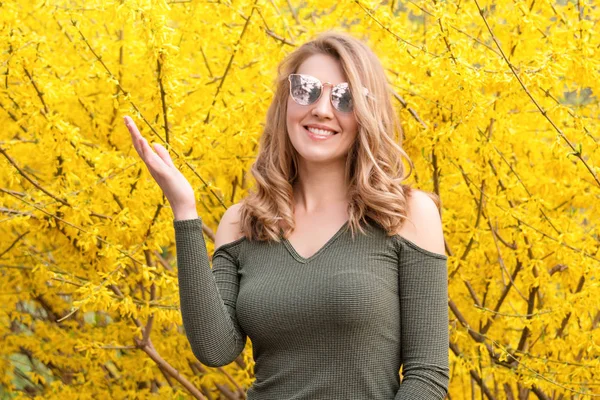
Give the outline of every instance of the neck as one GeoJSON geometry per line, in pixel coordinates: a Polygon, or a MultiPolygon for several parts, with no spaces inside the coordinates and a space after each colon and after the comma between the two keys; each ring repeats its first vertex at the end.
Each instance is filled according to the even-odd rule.
{"type": "Polygon", "coordinates": [[[298,178],[293,187],[295,212],[302,215],[309,214],[319,214],[326,210],[338,209],[342,205],[344,210],[348,202],[348,198],[347,194],[348,186],[345,177],[345,160],[341,160],[334,164],[300,164],[298,172],[298,178]]]}

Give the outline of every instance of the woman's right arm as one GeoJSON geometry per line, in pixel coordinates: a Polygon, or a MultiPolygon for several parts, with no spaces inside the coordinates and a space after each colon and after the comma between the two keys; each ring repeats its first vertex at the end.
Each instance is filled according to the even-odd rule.
{"type": "Polygon", "coordinates": [[[196,211],[195,196],[191,185],[174,165],[167,150],[159,144],[154,145],[155,153],[146,140],[142,136],[131,118],[125,117],[125,123],[130,133],[135,149],[162,190],[170,204],[175,217],[174,225],[175,229],[181,311],[186,334],[196,357],[204,364],[210,366],[226,365],[235,359],[244,348],[246,336],[237,323],[235,311],[239,281],[237,270],[237,253],[239,246],[229,245],[236,230],[231,226],[238,214],[238,205],[229,208],[220,222],[216,240],[212,272],[209,264],[209,260],[202,230],[202,222],[196,211]]]}
{"type": "Polygon", "coordinates": [[[174,221],[178,266],[178,273],[181,310],[185,331],[195,356],[204,364],[210,366],[222,366],[231,362],[244,350],[246,335],[237,323],[236,310],[237,295],[239,291],[239,278],[237,272],[238,265],[239,243],[236,239],[236,230],[232,226],[236,213],[237,205],[229,208],[221,219],[217,233],[212,272],[209,266],[207,252],[202,230],[202,222],[200,218],[174,221]]]}

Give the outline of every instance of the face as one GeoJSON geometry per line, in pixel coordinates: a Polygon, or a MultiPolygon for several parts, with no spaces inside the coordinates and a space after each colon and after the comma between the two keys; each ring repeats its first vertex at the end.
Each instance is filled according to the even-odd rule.
{"type": "MultiPolygon", "coordinates": [[[[301,162],[322,163],[344,160],[357,137],[358,125],[354,112],[341,112],[334,108],[331,102],[332,85],[323,85],[321,97],[314,103],[309,105],[301,105],[295,102],[288,93],[286,121],[289,138],[298,155],[301,162]]],[[[295,73],[310,75],[319,79],[322,83],[329,82],[336,85],[347,81],[342,69],[340,62],[331,56],[323,54],[317,54],[311,56],[304,61],[295,73]]]]}

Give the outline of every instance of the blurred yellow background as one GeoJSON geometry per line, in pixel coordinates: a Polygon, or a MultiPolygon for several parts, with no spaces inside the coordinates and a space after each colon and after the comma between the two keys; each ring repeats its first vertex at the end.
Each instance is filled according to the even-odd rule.
{"type": "Polygon", "coordinates": [[[404,130],[403,146],[415,164],[412,185],[441,195],[448,256],[451,399],[586,399],[600,396],[600,182],[599,178],[600,8],[596,2],[580,0],[418,1],[225,0],[219,1],[17,1],[0,1],[0,364],[0,399],[159,398],[241,399],[253,379],[251,342],[238,360],[224,368],[204,367],[194,358],[183,331],[179,310],[172,211],[132,146],[121,117],[131,115],[150,142],[168,143],[175,162],[194,187],[211,255],[213,232],[226,208],[244,197],[251,183],[246,175],[256,152],[279,61],[293,49],[328,28],[345,31],[365,40],[384,63],[404,130]]]}

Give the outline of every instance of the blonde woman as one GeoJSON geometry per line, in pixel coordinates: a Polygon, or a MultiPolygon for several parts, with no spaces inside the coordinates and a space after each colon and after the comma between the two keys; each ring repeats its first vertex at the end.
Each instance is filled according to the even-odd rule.
{"type": "Polygon", "coordinates": [[[248,337],[252,340],[256,379],[246,394],[249,400],[323,399],[384,400],[445,398],[449,379],[448,360],[447,259],[437,198],[401,183],[408,177],[401,158],[409,159],[400,146],[401,133],[382,66],[372,51],[362,42],[346,34],[327,32],[297,48],[281,63],[258,154],[251,171],[257,185],[247,197],[225,211],[217,231],[211,270],[192,187],[175,167],[166,149],[157,143],[153,151],[129,117],[125,118],[134,146],[170,202],[174,215],[181,308],[185,330],[195,356],[208,367],[231,363],[242,351],[248,337]]]}

